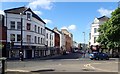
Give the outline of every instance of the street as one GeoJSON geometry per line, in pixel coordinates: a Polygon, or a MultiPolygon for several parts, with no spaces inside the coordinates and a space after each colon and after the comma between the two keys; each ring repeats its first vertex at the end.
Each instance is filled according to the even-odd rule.
{"type": "Polygon", "coordinates": [[[117,59],[103,60],[90,60],[87,56],[86,58],[82,58],[82,55],[78,53],[69,53],[71,54],[59,56],[45,60],[31,60],[27,61],[29,60],[21,61],[8,61],[7,64],[7,71],[9,71],[9,72],[8,74],[12,74],[14,73],[10,73],[11,72],[15,71],[16,72],[23,72],[27,73],[28,72],[40,73],[43,72],[41,73],[55,72],[53,73],[58,72],[90,72],[88,73],[93,72],[116,72],[114,73],[118,72],[118,61],[117,59]]]}

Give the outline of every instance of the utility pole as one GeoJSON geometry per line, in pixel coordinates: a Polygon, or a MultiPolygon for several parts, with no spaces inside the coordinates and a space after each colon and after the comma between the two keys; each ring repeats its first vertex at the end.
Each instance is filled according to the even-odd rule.
{"type": "Polygon", "coordinates": [[[84,36],[84,51],[85,49],[85,32],[83,32],[84,36]]]}
{"type": "Polygon", "coordinates": [[[23,38],[22,40],[23,34],[23,28],[22,30],[23,24],[23,13],[20,13],[21,19],[21,43],[20,56],[20,60],[23,61],[23,47],[22,49],[23,45],[23,38]]]}

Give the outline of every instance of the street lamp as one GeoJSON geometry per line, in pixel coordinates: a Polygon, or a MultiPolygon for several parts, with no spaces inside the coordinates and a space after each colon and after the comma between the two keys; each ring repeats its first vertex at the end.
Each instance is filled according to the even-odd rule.
{"type": "Polygon", "coordinates": [[[85,49],[85,32],[83,32],[84,36],[84,51],[85,49]]]}
{"type": "Polygon", "coordinates": [[[23,13],[20,13],[21,19],[21,43],[20,56],[20,60],[23,61],[23,47],[22,49],[23,45],[23,38],[22,40],[23,34],[23,28],[22,30],[23,24],[23,20],[22,16],[23,18],[23,13]]]}

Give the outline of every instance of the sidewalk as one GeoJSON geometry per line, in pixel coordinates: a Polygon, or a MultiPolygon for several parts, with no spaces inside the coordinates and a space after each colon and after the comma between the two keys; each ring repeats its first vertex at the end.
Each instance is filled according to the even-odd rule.
{"type": "MultiPolygon", "coordinates": [[[[24,61],[33,61],[42,60],[46,60],[51,59],[62,55],[60,54],[55,55],[49,56],[37,58],[28,59],[24,59],[24,61]]],[[[19,59],[13,60],[6,59],[8,60],[6,61],[19,61],[19,59]]]]}

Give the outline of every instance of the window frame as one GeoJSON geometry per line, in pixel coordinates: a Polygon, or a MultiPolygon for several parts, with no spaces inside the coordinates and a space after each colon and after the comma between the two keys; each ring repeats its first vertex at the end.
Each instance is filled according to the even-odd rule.
{"type": "Polygon", "coordinates": [[[10,22],[10,29],[15,30],[15,25],[15,21],[11,21],[10,22]],[[14,22],[14,24],[12,23],[14,22]],[[14,28],[12,28],[13,26],[14,28]]]}

